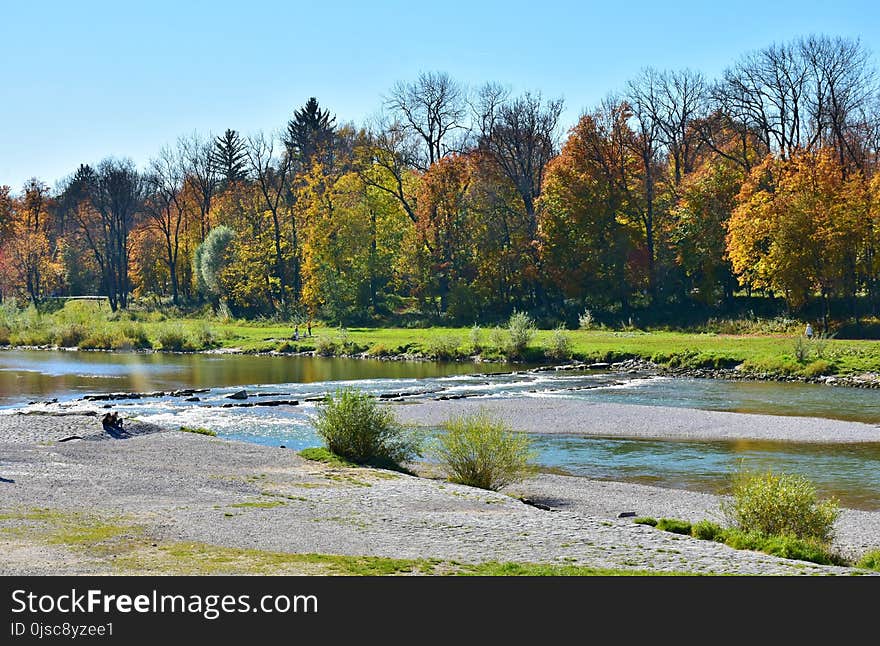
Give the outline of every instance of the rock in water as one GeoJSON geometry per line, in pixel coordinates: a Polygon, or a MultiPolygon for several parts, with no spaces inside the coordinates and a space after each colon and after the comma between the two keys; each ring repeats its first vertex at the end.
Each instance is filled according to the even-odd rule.
{"type": "Polygon", "coordinates": [[[244,400],[248,398],[248,395],[246,390],[243,389],[238,391],[227,396],[228,399],[240,400],[244,400]]]}

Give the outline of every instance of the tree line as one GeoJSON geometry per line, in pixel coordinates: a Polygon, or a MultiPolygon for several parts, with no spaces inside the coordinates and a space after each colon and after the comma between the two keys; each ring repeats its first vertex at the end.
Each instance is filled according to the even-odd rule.
{"type": "Polygon", "coordinates": [[[566,133],[561,126],[563,102],[531,91],[516,95],[495,82],[468,89],[443,72],[427,72],[391,88],[383,98],[381,114],[361,126],[342,122],[312,97],[277,132],[245,136],[230,128],[218,136],[191,135],[163,148],[142,171],[127,159],[109,158],[79,167],[53,190],[34,177],[17,193],[0,186],[0,297],[19,296],[37,304],[48,295],[105,294],[114,310],[128,307],[132,299],[165,299],[182,306],[210,303],[237,316],[318,317],[335,322],[400,321],[408,315],[460,323],[497,319],[521,309],[559,320],[588,308],[627,315],[640,308],[726,307],[741,291],[781,297],[792,309],[819,302],[824,316],[858,316],[880,312],[880,89],[870,53],[858,40],[814,35],[746,54],[711,81],[693,70],[645,70],[580,117],[566,133]]]}

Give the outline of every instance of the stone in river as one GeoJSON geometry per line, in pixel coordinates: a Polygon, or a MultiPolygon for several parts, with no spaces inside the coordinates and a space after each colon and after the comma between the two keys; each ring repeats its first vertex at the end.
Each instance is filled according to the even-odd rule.
{"type": "Polygon", "coordinates": [[[227,396],[228,399],[243,400],[249,398],[246,390],[242,389],[227,396]]]}

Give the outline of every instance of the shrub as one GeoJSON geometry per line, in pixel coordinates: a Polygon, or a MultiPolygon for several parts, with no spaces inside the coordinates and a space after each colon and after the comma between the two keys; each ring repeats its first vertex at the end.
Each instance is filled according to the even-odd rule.
{"type": "Polygon", "coordinates": [[[316,353],[321,356],[332,356],[336,354],[338,349],[337,343],[332,339],[326,336],[320,336],[316,338],[315,345],[316,353]]]}
{"type": "Polygon", "coordinates": [[[193,349],[190,340],[183,327],[178,324],[170,324],[162,327],[159,332],[157,338],[160,348],[167,351],[184,351],[193,349]]]}
{"type": "Polygon", "coordinates": [[[521,356],[523,352],[531,341],[534,336],[536,330],[533,320],[526,313],[514,311],[509,320],[507,326],[509,337],[509,346],[506,351],[510,356],[517,357],[521,356]]]}
{"type": "Polygon", "coordinates": [[[190,343],[190,347],[194,349],[205,349],[214,347],[218,345],[216,335],[211,327],[206,324],[202,323],[195,328],[189,336],[190,343]]]}
{"type": "Polygon", "coordinates": [[[733,526],[746,533],[756,532],[766,536],[791,536],[801,539],[811,539],[822,542],[829,542],[833,536],[834,524],[840,512],[835,498],[822,501],[817,500],[815,487],[804,477],[793,474],[776,474],[768,472],[762,474],[742,473],[735,475],[731,500],[722,503],[722,511],[733,526]]]}
{"type": "Polygon", "coordinates": [[[713,541],[722,537],[723,537],[724,529],[719,525],[707,520],[702,520],[692,525],[691,532],[692,536],[699,539],[713,541]]]}
{"type": "Polygon", "coordinates": [[[758,551],[778,557],[806,561],[826,565],[845,565],[846,561],[841,557],[830,552],[823,543],[814,539],[803,539],[788,535],[767,536],[759,532],[745,532],[735,529],[727,529],[723,535],[723,543],[735,549],[745,549],[758,551]]]}
{"type": "Polygon", "coordinates": [[[146,329],[139,323],[130,322],[123,325],[121,331],[126,340],[129,347],[135,349],[144,349],[152,346],[148,337],[146,329]]]}
{"type": "Polygon", "coordinates": [[[507,354],[508,348],[508,336],[501,328],[496,326],[493,329],[490,334],[489,344],[493,350],[500,354],[504,355],[507,354]]]}
{"type": "Polygon", "coordinates": [[[342,351],[347,353],[352,351],[352,342],[351,342],[348,330],[346,327],[340,327],[338,334],[338,347],[342,349],[342,351]]]}
{"type": "Polygon", "coordinates": [[[56,328],[53,332],[53,339],[58,346],[65,347],[77,347],[83,339],[89,336],[89,330],[85,324],[79,323],[67,323],[56,328]]]}
{"type": "Polygon", "coordinates": [[[530,471],[529,462],[533,454],[530,449],[531,441],[526,434],[513,432],[503,421],[491,417],[484,409],[470,415],[451,419],[444,425],[447,432],[438,438],[433,450],[451,481],[488,490],[496,490],[524,478],[530,471]]]}
{"type": "Polygon", "coordinates": [[[85,350],[99,350],[122,349],[120,339],[107,329],[100,329],[94,331],[86,338],[82,340],[79,344],[80,349],[85,350]]]}
{"type": "Polygon", "coordinates": [[[393,353],[382,343],[378,343],[370,347],[367,354],[372,357],[382,357],[389,356],[393,353]]]}
{"type": "Polygon", "coordinates": [[[633,519],[633,523],[640,524],[655,527],[657,526],[657,520],[651,517],[640,517],[633,519]]]}
{"type": "Polygon", "coordinates": [[[590,309],[585,309],[583,313],[578,317],[579,329],[584,330],[589,330],[593,328],[595,321],[593,314],[590,309]]]}
{"type": "Polygon", "coordinates": [[[880,549],[876,549],[865,553],[857,563],[857,567],[871,569],[871,570],[880,571],[880,549]]]}
{"type": "Polygon", "coordinates": [[[459,356],[458,348],[460,341],[458,337],[447,335],[431,338],[426,345],[426,353],[433,358],[443,360],[453,359],[459,356]]]}
{"type": "Polygon", "coordinates": [[[808,377],[813,377],[831,374],[834,372],[834,368],[833,364],[826,360],[822,359],[818,359],[805,366],[801,373],[808,377]]]}
{"type": "Polygon", "coordinates": [[[793,352],[796,360],[800,363],[805,363],[809,357],[810,351],[808,339],[800,335],[795,338],[793,346],[793,352]]]}
{"type": "Polygon", "coordinates": [[[546,357],[556,360],[566,360],[570,358],[572,354],[572,345],[571,340],[564,326],[562,324],[554,330],[550,340],[550,345],[545,351],[546,357]]]}
{"type": "Polygon", "coordinates": [[[477,354],[481,352],[483,348],[483,336],[482,331],[479,325],[474,324],[469,333],[469,339],[470,345],[474,354],[477,354]]]}
{"type": "Polygon", "coordinates": [[[328,450],[339,456],[360,464],[371,464],[385,466],[398,465],[421,454],[416,439],[406,434],[396,422],[390,409],[379,407],[371,396],[352,388],[343,388],[328,396],[318,407],[318,414],[314,422],[318,434],[324,441],[328,450]]]}
{"type": "Polygon", "coordinates": [[[662,518],[657,521],[656,528],[660,530],[683,535],[691,535],[692,531],[692,526],[690,522],[676,519],[666,518],[662,518]]]}

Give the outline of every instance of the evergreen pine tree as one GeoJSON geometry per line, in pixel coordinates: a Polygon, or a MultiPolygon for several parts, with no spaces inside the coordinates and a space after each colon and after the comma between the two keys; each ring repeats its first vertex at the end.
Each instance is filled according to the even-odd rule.
{"type": "Polygon", "coordinates": [[[244,143],[237,131],[228,128],[223,135],[216,137],[211,159],[223,179],[224,185],[243,180],[246,176],[246,155],[244,143]]]}
{"type": "Polygon", "coordinates": [[[335,132],[335,116],[331,117],[329,110],[322,110],[316,97],[311,97],[301,109],[295,111],[293,117],[288,123],[285,143],[290,154],[306,166],[310,164],[316,154],[326,155],[330,153],[335,132]]]}

